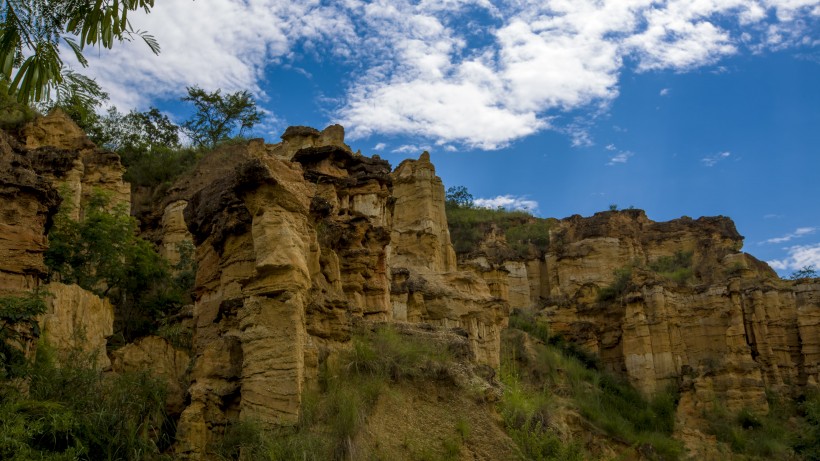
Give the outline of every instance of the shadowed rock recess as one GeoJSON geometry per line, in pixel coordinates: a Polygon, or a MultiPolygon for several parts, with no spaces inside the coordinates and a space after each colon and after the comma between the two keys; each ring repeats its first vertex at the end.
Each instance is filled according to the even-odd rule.
{"type": "MultiPolygon", "coordinates": [[[[41,326],[57,349],[75,347],[78,331],[87,335],[82,347],[99,355],[98,365],[116,372],[146,369],[168,382],[168,411],[178,417],[174,454],[181,459],[209,459],[208,451],[234,421],[253,421],[267,427],[295,425],[300,419],[304,391],[316,387],[322,366],[352,348],[353,329],[366,322],[423,324],[460,336],[469,346],[467,361],[499,369],[500,339],[512,309],[528,309],[549,325],[550,331],[598,356],[602,367],[624,377],[649,396],[673,385],[681,389],[676,432],[696,457],[701,434],[700,410],[719,398],[731,410],[769,411],[765,390],[795,397],[820,381],[820,280],[782,281],[766,264],[740,251],[743,240],[730,219],[719,217],[653,222],[640,210],[612,211],[551,221],[542,246],[531,245],[525,256],[510,250],[503,230],[490,226],[473,249],[456,255],[448,228],[444,188],[426,152],[393,168],[387,161],[353,152],[344,142],[344,129],[336,124],[321,131],[306,127],[288,127],[277,145],[258,140],[221,147],[204,158],[141,214],[143,230],[173,264],[180,260],[180,243],[193,243],[197,265],[194,302],[178,316],[191,341],[187,351],[156,335],[142,338],[106,355],[105,341],[112,333],[112,305],[77,286],[54,283],[41,326]]],[[[46,234],[61,201],[77,218],[95,188],[107,191],[114,205],[132,203],[118,155],[96,148],[64,114],[56,112],[21,129],[16,139],[0,132],[0,294],[14,294],[39,287],[45,278],[46,234]]]]}

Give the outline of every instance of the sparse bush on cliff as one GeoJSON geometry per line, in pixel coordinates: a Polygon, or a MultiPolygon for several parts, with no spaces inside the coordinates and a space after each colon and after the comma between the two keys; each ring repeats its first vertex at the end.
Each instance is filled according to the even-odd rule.
{"type": "Polygon", "coordinates": [[[654,261],[649,264],[650,269],[669,279],[673,280],[679,284],[685,284],[694,275],[692,267],[692,263],[693,251],[677,251],[673,256],[663,256],[654,261]]]}
{"type": "Polygon", "coordinates": [[[45,297],[49,294],[42,291],[36,290],[24,294],[4,296],[0,297],[0,379],[22,377],[25,373],[27,364],[24,353],[26,334],[33,333],[35,337],[39,335],[39,328],[37,322],[37,316],[45,313],[46,309],[45,297]]]}
{"type": "Polygon", "coordinates": [[[817,278],[818,274],[816,269],[814,265],[807,265],[798,270],[794,271],[789,277],[790,280],[800,280],[812,278],[817,278]]]}
{"type": "MultiPolygon", "coordinates": [[[[237,422],[226,427],[226,436],[209,448],[221,460],[322,461],[351,459],[351,453],[355,453],[354,440],[380,396],[390,391],[388,386],[417,381],[441,378],[445,369],[453,366],[454,354],[426,338],[405,334],[391,326],[385,325],[369,330],[354,331],[352,348],[331,361],[323,361],[320,367],[318,388],[303,392],[300,419],[296,426],[267,430],[252,421],[237,422]]],[[[436,449],[427,451],[420,459],[457,459],[461,442],[455,437],[436,449]]],[[[469,425],[461,423],[456,425],[454,435],[466,438],[469,434],[469,425]]],[[[359,452],[357,456],[368,459],[366,455],[359,452]]]]}
{"type": "Polygon", "coordinates": [[[534,217],[525,211],[509,211],[503,208],[495,209],[483,208],[474,206],[472,195],[462,186],[448,188],[445,202],[448,225],[452,243],[457,254],[463,255],[475,251],[484,237],[493,227],[501,231],[504,235],[511,253],[503,256],[513,259],[529,258],[531,246],[538,252],[544,252],[550,244],[550,237],[549,232],[553,221],[534,217]]]}
{"type": "Polygon", "coordinates": [[[625,266],[615,270],[613,272],[615,279],[610,285],[600,288],[598,294],[598,301],[605,302],[614,301],[625,293],[632,276],[632,270],[631,266],[625,266]]]}
{"type": "Polygon", "coordinates": [[[66,283],[74,283],[102,297],[108,297],[114,306],[118,332],[127,340],[151,330],[157,317],[171,313],[188,301],[191,279],[187,272],[181,272],[175,277],[168,262],[157,253],[152,243],[137,236],[138,226],[136,220],[130,216],[124,207],[116,207],[112,210],[108,209],[108,200],[103,194],[96,194],[90,199],[81,219],[77,222],[70,217],[68,207],[64,204],[60,211],[55,217],[54,224],[48,235],[49,247],[45,254],[45,262],[49,269],[51,278],[66,283]]]}

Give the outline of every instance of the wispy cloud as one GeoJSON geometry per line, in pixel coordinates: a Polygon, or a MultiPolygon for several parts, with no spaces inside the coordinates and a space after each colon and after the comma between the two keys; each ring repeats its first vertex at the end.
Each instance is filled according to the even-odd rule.
{"type": "Polygon", "coordinates": [[[381,151],[385,149],[387,145],[385,143],[379,142],[381,143],[378,143],[372,148],[376,151],[381,151]]]}
{"type": "MultiPolygon", "coordinates": [[[[723,57],[740,53],[791,47],[811,47],[820,37],[820,0],[603,1],[599,0],[491,2],[487,0],[452,0],[441,2],[405,0],[347,0],[340,2],[294,0],[162,0],[149,15],[135,13],[130,19],[134,26],[154,34],[164,50],[156,57],[142,43],[124,43],[89,55],[90,71],[120,107],[145,107],[156,99],[180,97],[189,85],[228,91],[248,88],[265,101],[262,85],[268,70],[287,67],[301,69],[308,60],[356,66],[355,76],[343,82],[343,94],[331,95],[336,104],[325,108],[332,118],[345,124],[352,139],[378,134],[412,135],[431,143],[438,141],[492,150],[543,130],[559,129],[581,145],[592,140],[552,120],[555,115],[580,110],[604,111],[619,94],[618,79],[629,67],[640,72],[662,70],[685,71],[717,63],[723,57]],[[465,23],[466,12],[484,11],[488,19],[479,24],[465,23]]],[[[68,52],[65,61],[78,67],[68,52]]]]}
{"type": "Polygon", "coordinates": [[[533,213],[537,212],[538,208],[538,202],[527,198],[525,196],[503,195],[492,198],[479,198],[474,200],[474,204],[479,207],[486,208],[496,209],[500,207],[510,210],[518,210],[533,213]]]}
{"type": "Polygon", "coordinates": [[[794,239],[804,237],[810,235],[815,234],[818,229],[817,227],[800,227],[793,232],[782,236],[768,239],[761,243],[776,244],[788,242],[794,239]]]}
{"type": "Polygon", "coordinates": [[[623,164],[627,163],[630,158],[635,154],[630,151],[623,151],[614,156],[609,159],[608,166],[611,166],[619,164],[623,164]]]}
{"type": "Polygon", "coordinates": [[[718,163],[730,157],[731,153],[727,151],[726,152],[722,152],[714,155],[702,158],[701,161],[706,167],[712,167],[718,163]]]}
{"type": "Polygon", "coordinates": [[[794,246],[787,248],[788,255],[785,259],[766,261],[772,268],[783,271],[790,270],[798,270],[808,266],[820,267],[820,243],[815,244],[794,246]]]}
{"type": "Polygon", "coordinates": [[[665,96],[669,95],[670,91],[670,89],[668,88],[664,88],[660,90],[659,95],[661,96],[665,96]]]}
{"type": "Polygon", "coordinates": [[[429,151],[431,146],[421,146],[413,144],[406,144],[397,147],[397,148],[391,150],[392,153],[402,153],[419,154],[425,151],[429,151]]]}

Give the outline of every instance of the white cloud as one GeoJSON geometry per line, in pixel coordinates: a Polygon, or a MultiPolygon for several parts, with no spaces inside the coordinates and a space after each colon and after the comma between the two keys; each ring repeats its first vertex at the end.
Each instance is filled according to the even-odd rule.
{"type": "Polygon", "coordinates": [[[485,208],[496,209],[500,207],[510,210],[518,210],[533,213],[537,212],[538,208],[538,202],[521,196],[507,195],[502,195],[492,198],[478,198],[474,200],[474,205],[480,207],[485,208]]]}
{"type": "Polygon", "coordinates": [[[762,243],[776,244],[788,242],[796,238],[800,238],[809,235],[815,234],[818,229],[817,227],[800,227],[802,228],[797,228],[794,232],[778,237],[768,239],[762,243]]]}
{"type": "Polygon", "coordinates": [[[820,243],[817,244],[794,246],[787,248],[788,255],[785,259],[766,261],[772,268],[783,271],[788,270],[798,270],[808,266],[820,267],[820,243]]]}
{"type": "Polygon", "coordinates": [[[748,51],[815,45],[819,37],[820,0],[535,0],[491,2],[487,0],[346,0],[338,2],[298,0],[162,0],[148,15],[132,14],[132,24],[156,36],[164,51],[156,57],[140,42],[118,44],[113,50],[89,50],[90,74],[96,77],[119,107],[144,107],[155,99],[179,97],[190,84],[228,91],[251,89],[265,102],[261,84],[267,71],[281,68],[302,69],[306,60],[350,64],[356,69],[345,82],[345,93],[327,98],[336,108],[325,107],[332,116],[346,125],[350,138],[379,134],[413,135],[429,141],[493,149],[548,128],[567,133],[576,145],[592,145],[587,128],[559,123],[555,117],[569,110],[586,109],[603,112],[618,95],[619,75],[631,65],[639,72],[667,69],[682,71],[718,62],[722,57],[748,51]],[[468,22],[466,11],[483,10],[490,19],[477,25],[468,22]]]}
{"type": "Polygon", "coordinates": [[[660,90],[659,95],[661,96],[665,96],[669,95],[670,91],[670,89],[668,88],[664,88],[660,90]]]}
{"type": "Polygon", "coordinates": [[[419,154],[425,151],[429,151],[431,147],[427,146],[420,146],[412,144],[407,144],[399,146],[391,151],[393,153],[400,153],[419,154]]]}
{"type": "Polygon", "coordinates": [[[608,166],[612,166],[618,164],[623,164],[627,163],[630,158],[635,154],[630,151],[623,151],[614,156],[609,159],[608,166]]]}
{"type": "Polygon", "coordinates": [[[385,143],[381,142],[379,143],[378,143],[372,148],[376,151],[381,151],[385,149],[387,145],[385,143]]]}
{"type": "Polygon", "coordinates": [[[702,158],[701,161],[706,167],[712,167],[718,163],[730,157],[731,153],[727,151],[722,152],[706,157],[702,158]]]}

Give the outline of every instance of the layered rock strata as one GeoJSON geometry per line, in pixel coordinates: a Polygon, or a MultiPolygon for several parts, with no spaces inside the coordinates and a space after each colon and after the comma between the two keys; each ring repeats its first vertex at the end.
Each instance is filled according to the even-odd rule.
{"type": "Polygon", "coordinates": [[[477,252],[464,261],[497,286],[496,291],[510,301],[511,307],[536,307],[550,325],[552,331],[582,345],[599,356],[603,367],[628,377],[633,384],[650,395],[670,385],[682,385],[685,392],[693,393],[693,405],[706,405],[718,399],[732,412],[745,408],[760,412],[769,411],[764,391],[798,392],[806,386],[815,386],[818,380],[817,321],[820,310],[817,281],[790,282],[782,280],[765,264],[739,251],[743,242],[732,221],[723,217],[691,219],[683,218],[667,222],[652,222],[638,209],[601,213],[588,218],[575,216],[559,221],[550,231],[549,248],[540,259],[494,262],[477,252]],[[687,267],[676,275],[653,270],[661,260],[689,255],[687,267]]]}
{"type": "Polygon", "coordinates": [[[466,332],[478,361],[497,367],[500,361],[500,331],[507,326],[508,306],[484,279],[469,271],[458,271],[455,252],[450,239],[444,205],[444,187],[425,151],[418,160],[404,160],[392,174],[393,184],[394,210],[389,262],[392,278],[391,300],[393,319],[400,321],[423,322],[447,328],[459,328],[466,332]]]}
{"type": "Polygon", "coordinates": [[[268,145],[255,141],[207,157],[197,170],[172,188],[170,197],[163,203],[163,243],[185,238],[173,216],[179,209],[196,246],[197,270],[193,357],[189,391],[190,403],[180,415],[178,455],[196,459],[206,457],[209,447],[232,420],[249,419],[268,425],[289,425],[298,420],[303,389],[316,380],[319,362],[349,345],[353,326],[358,321],[426,322],[457,330],[467,337],[477,362],[498,365],[499,333],[506,318],[506,304],[492,296],[486,283],[474,274],[457,271],[444,216],[444,191],[425,153],[420,160],[407,162],[393,173],[387,161],[354,153],[344,144],[342,127],[332,126],[321,132],[299,127],[287,130],[280,145],[268,145]]]}

